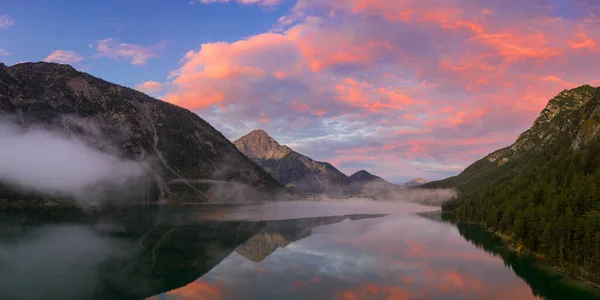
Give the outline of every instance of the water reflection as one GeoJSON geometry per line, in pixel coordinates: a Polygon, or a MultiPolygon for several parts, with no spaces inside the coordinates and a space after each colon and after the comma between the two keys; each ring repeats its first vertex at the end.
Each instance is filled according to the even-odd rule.
{"type": "Polygon", "coordinates": [[[538,294],[549,299],[598,299],[598,292],[576,284],[559,274],[542,269],[530,258],[519,257],[503,248],[489,233],[477,227],[443,221],[439,214],[420,215],[412,214],[418,208],[372,204],[368,208],[362,203],[348,205],[341,209],[339,203],[320,203],[311,207],[309,202],[260,206],[197,206],[162,209],[133,207],[100,214],[69,212],[61,214],[0,214],[0,299],[197,299],[511,299],[536,299],[538,294]]]}
{"type": "MultiPolygon", "coordinates": [[[[536,299],[528,285],[505,266],[502,260],[467,243],[459,234],[455,227],[429,220],[418,216],[393,215],[380,218],[341,222],[336,224],[313,228],[312,235],[277,249],[259,260],[234,252],[206,274],[189,285],[163,294],[153,299],[200,299],[204,296],[214,299],[448,299],[536,299]]],[[[253,237],[259,239],[265,238],[264,245],[273,239],[268,234],[253,237]]]]}
{"type": "Polygon", "coordinates": [[[449,217],[445,217],[444,221],[455,225],[458,229],[461,236],[481,250],[501,258],[506,266],[514,271],[516,275],[525,280],[532,290],[533,294],[546,299],[600,299],[600,289],[595,288],[588,284],[579,281],[573,280],[568,276],[561,274],[545,265],[534,257],[523,254],[519,254],[505,247],[499,239],[480,226],[470,224],[458,223],[449,217]]]}
{"type": "Polygon", "coordinates": [[[234,251],[256,261],[260,261],[278,248],[309,235],[313,227],[349,220],[378,217],[382,215],[351,215],[268,221],[242,221],[182,220],[182,209],[166,210],[136,207],[129,210],[93,215],[75,212],[62,214],[0,214],[0,299],[141,299],[193,283],[190,287],[199,286],[193,281],[202,276],[234,251]]]}

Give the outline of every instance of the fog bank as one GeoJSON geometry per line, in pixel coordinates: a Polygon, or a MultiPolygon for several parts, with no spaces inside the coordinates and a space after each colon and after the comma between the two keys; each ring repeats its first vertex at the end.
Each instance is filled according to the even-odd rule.
{"type": "Polygon", "coordinates": [[[144,177],[148,169],[144,163],[120,158],[113,154],[109,154],[96,149],[83,142],[81,138],[74,136],[69,136],[40,127],[23,128],[5,118],[0,120],[0,182],[27,191],[50,195],[64,196],[88,203],[95,202],[102,198],[102,194],[106,192],[103,187],[125,187],[126,184],[144,177]]]}

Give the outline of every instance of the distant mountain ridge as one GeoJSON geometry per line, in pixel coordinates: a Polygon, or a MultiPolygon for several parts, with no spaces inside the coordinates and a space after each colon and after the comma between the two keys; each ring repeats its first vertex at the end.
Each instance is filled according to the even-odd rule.
{"type": "Polygon", "coordinates": [[[417,177],[403,184],[403,186],[410,186],[408,187],[419,186],[428,183],[429,181],[423,178],[419,177],[417,177]]]}
{"type": "MultiPolygon", "coordinates": [[[[264,131],[265,130],[255,130],[235,141],[234,145],[242,152],[273,176],[280,184],[285,185],[295,191],[302,193],[315,194],[315,196],[353,196],[384,201],[402,201],[420,203],[420,204],[437,206],[456,195],[453,189],[443,189],[430,191],[391,183],[362,169],[348,177],[329,163],[316,161],[294,151],[288,147],[281,145],[264,131]]],[[[265,240],[269,240],[271,245],[276,245],[284,240],[277,236],[265,236],[265,240]]]]}
{"type": "Polygon", "coordinates": [[[383,179],[364,170],[359,171],[350,176],[346,175],[329,163],[317,161],[299,153],[284,145],[280,144],[263,130],[257,129],[233,142],[237,148],[269,173],[280,183],[302,193],[354,194],[360,194],[366,184],[377,182],[387,185],[393,185],[383,179]]]}
{"type": "Polygon", "coordinates": [[[325,193],[344,194],[344,188],[351,183],[350,178],[329,163],[316,161],[293,150],[286,146],[282,146],[264,131],[264,130],[255,130],[233,142],[234,145],[243,153],[273,176],[278,182],[302,193],[325,193]]]}
{"type": "Polygon", "coordinates": [[[360,170],[353,174],[349,177],[351,181],[355,183],[358,182],[368,182],[376,180],[384,180],[380,177],[372,174],[364,170],[360,170]]]}

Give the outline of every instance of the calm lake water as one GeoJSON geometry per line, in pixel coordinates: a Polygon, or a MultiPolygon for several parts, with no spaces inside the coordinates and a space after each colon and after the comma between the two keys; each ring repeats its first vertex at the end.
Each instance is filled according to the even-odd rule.
{"type": "Polygon", "coordinates": [[[300,202],[259,205],[196,205],[173,207],[130,207],[104,213],[0,213],[0,299],[304,299],[600,299],[600,291],[546,268],[531,257],[524,257],[506,249],[489,233],[478,226],[446,222],[431,208],[412,204],[378,203],[368,201],[300,202]]]}

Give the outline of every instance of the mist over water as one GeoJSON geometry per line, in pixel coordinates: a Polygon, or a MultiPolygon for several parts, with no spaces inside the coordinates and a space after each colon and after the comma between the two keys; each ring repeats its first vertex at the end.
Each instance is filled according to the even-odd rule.
{"type": "Polygon", "coordinates": [[[218,216],[221,218],[226,218],[232,220],[280,220],[285,219],[314,217],[333,216],[356,214],[407,214],[439,210],[438,207],[425,206],[414,203],[383,201],[355,198],[357,199],[330,200],[314,201],[293,201],[269,202],[259,205],[245,205],[239,206],[234,209],[228,209],[226,216],[218,216]]]}
{"type": "MultiPolygon", "coordinates": [[[[38,193],[71,197],[83,203],[92,203],[102,198],[103,190],[100,186],[123,186],[129,182],[141,179],[147,175],[148,168],[141,162],[124,159],[110,153],[96,149],[87,144],[79,137],[66,135],[40,127],[23,128],[3,117],[0,121],[0,182],[14,186],[26,191],[30,191],[38,193]]],[[[92,125],[81,122],[79,124],[86,124],[85,128],[96,128],[92,125]]]]}

